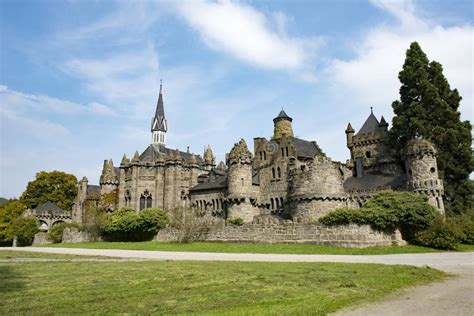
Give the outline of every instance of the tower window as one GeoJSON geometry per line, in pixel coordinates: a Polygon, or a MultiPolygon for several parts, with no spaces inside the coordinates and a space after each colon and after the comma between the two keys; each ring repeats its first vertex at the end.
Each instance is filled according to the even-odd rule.
{"type": "Polygon", "coordinates": [[[286,156],[284,154],[284,149],[282,146],[281,151],[282,157],[286,156]]]}
{"type": "Polygon", "coordinates": [[[365,157],[370,159],[371,157],[371,152],[370,151],[366,151],[365,155],[367,156],[365,157]]]}
{"type": "Polygon", "coordinates": [[[263,153],[264,157],[264,161],[265,160],[267,159],[265,150],[263,153]]]}
{"type": "Polygon", "coordinates": [[[281,178],[281,171],[280,167],[277,168],[278,178],[281,178]]]}
{"type": "Polygon", "coordinates": [[[431,173],[435,173],[436,169],[433,167],[431,167],[430,170],[431,173]]]}
{"type": "Polygon", "coordinates": [[[275,178],[276,177],[275,172],[275,168],[272,168],[272,178],[275,178]]]}
{"type": "Polygon", "coordinates": [[[412,175],[412,170],[410,168],[408,171],[409,175],[412,175]]]}
{"type": "Polygon", "coordinates": [[[289,152],[288,147],[285,147],[286,154],[287,158],[289,156],[289,152]]]}

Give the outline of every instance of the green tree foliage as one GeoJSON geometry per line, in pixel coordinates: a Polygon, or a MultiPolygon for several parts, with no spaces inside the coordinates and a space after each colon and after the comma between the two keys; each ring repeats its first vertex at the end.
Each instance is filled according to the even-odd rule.
{"type": "Polygon", "coordinates": [[[9,227],[7,233],[12,240],[16,235],[17,239],[17,246],[28,246],[32,244],[35,234],[39,232],[38,222],[34,216],[30,216],[28,217],[19,217],[15,219],[9,227]]]}
{"type": "Polygon", "coordinates": [[[63,222],[55,225],[48,231],[47,235],[47,239],[53,242],[54,243],[60,243],[62,242],[63,234],[65,228],[70,227],[79,228],[80,226],[79,224],[75,223],[67,223],[63,222]]]}
{"type": "Polygon", "coordinates": [[[77,181],[76,177],[73,175],[58,171],[46,172],[47,171],[42,171],[36,174],[36,179],[28,183],[26,191],[22,195],[20,199],[28,208],[33,208],[45,202],[50,201],[56,203],[61,208],[65,210],[71,210],[75,198],[77,194],[77,186],[76,188],[77,181]]]}
{"type": "Polygon", "coordinates": [[[118,191],[117,189],[107,193],[101,195],[99,202],[99,209],[101,209],[105,211],[114,210],[117,208],[118,202],[118,191]]]}
{"type": "Polygon", "coordinates": [[[431,226],[434,222],[438,214],[435,208],[428,204],[425,196],[409,192],[383,191],[370,200],[361,209],[350,209],[346,208],[338,209],[319,219],[319,221],[326,225],[340,225],[353,223],[358,224],[367,224],[376,229],[383,230],[392,230],[397,228],[401,230],[405,240],[413,240],[415,233],[431,226]]]}
{"type": "Polygon", "coordinates": [[[435,61],[430,62],[418,44],[414,42],[407,51],[404,65],[399,77],[401,83],[400,92],[400,100],[394,101],[392,105],[395,114],[389,138],[392,147],[401,152],[408,140],[420,136],[431,141],[438,150],[438,169],[441,177],[444,181],[445,187],[445,205],[456,214],[474,208],[474,187],[468,176],[473,170],[474,162],[471,148],[472,140],[471,131],[472,127],[469,121],[460,121],[459,104],[462,98],[456,89],[452,89],[444,76],[441,64],[435,61]]]}
{"type": "Polygon", "coordinates": [[[90,205],[86,206],[82,221],[82,229],[83,229],[90,233],[92,240],[98,240],[101,234],[103,225],[104,225],[107,218],[107,214],[101,209],[92,204],[90,205]]]}
{"type": "Polygon", "coordinates": [[[0,246],[8,246],[12,245],[13,238],[12,231],[11,227],[14,221],[26,210],[26,206],[18,200],[10,200],[4,204],[0,205],[0,246]]]}
{"type": "Polygon", "coordinates": [[[169,221],[165,211],[158,209],[145,209],[138,213],[134,210],[125,208],[121,208],[107,217],[101,228],[103,234],[106,239],[125,241],[138,241],[151,239],[159,230],[167,225],[169,221]]]}
{"type": "Polygon", "coordinates": [[[433,248],[451,250],[455,250],[460,242],[465,236],[462,230],[455,222],[449,221],[443,221],[442,219],[438,219],[438,221],[434,225],[423,231],[417,233],[414,240],[416,244],[424,246],[433,248]]]}

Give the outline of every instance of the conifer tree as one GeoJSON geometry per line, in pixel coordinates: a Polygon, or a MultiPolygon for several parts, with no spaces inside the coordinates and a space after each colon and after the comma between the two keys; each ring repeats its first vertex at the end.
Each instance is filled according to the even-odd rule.
{"type": "Polygon", "coordinates": [[[456,213],[464,212],[474,207],[473,194],[473,185],[469,177],[474,165],[471,147],[472,141],[471,131],[472,127],[469,121],[461,121],[460,114],[458,110],[461,97],[456,89],[452,90],[448,82],[444,76],[441,64],[435,61],[430,62],[418,43],[414,42],[407,51],[404,65],[399,77],[401,83],[400,94],[400,100],[394,101],[392,105],[395,115],[393,119],[393,126],[390,132],[390,141],[392,146],[401,152],[408,140],[417,137],[422,137],[431,141],[436,147],[438,151],[438,166],[440,177],[444,180],[445,190],[445,203],[449,211],[456,213]]]}

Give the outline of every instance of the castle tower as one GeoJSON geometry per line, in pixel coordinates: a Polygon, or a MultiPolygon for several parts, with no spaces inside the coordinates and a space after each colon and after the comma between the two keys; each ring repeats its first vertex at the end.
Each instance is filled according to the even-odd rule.
{"type": "Polygon", "coordinates": [[[85,210],[86,206],[87,192],[88,184],[88,180],[85,176],[77,183],[78,193],[75,198],[74,203],[72,210],[72,221],[81,224],[83,223],[83,214],[85,210]]]}
{"type": "Polygon", "coordinates": [[[437,161],[436,157],[437,153],[435,148],[429,141],[422,139],[414,139],[407,142],[405,150],[405,164],[407,172],[407,181],[408,189],[428,196],[429,203],[435,207],[444,215],[444,205],[442,197],[444,193],[444,189],[442,181],[439,178],[437,166],[437,161]]]}
{"type": "Polygon", "coordinates": [[[107,160],[104,160],[103,170],[101,175],[99,185],[100,183],[100,194],[103,195],[111,192],[117,189],[118,189],[119,182],[118,177],[115,170],[112,159],[107,160]]]}
{"type": "Polygon", "coordinates": [[[211,147],[208,144],[208,146],[205,150],[203,155],[204,163],[204,168],[209,171],[213,169],[215,166],[215,158],[212,151],[211,147]]]}
{"type": "Polygon", "coordinates": [[[351,151],[351,160],[353,159],[352,150],[353,144],[353,140],[355,131],[349,122],[348,125],[345,131],[346,135],[346,141],[348,149],[351,151]]]}
{"type": "Polygon", "coordinates": [[[249,151],[245,141],[242,138],[238,143],[234,145],[228,156],[228,163],[229,167],[228,174],[228,202],[229,204],[227,218],[242,218],[244,222],[252,222],[254,216],[259,214],[258,208],[251,203],[255,202],[254,193],[252,185],[252,166],[253,160],[252,153],[249,151]]]}
{"type": "Polygon", "coordinates": [[[166,142],[167,122],[165,117],[163,100],[162,89],[162,80],[160,83],[160,89],[159,96],[156,108],[155,115],[152,119],[151,126],[152,140],[152,144],[156,144],[164,147],[166,142]]]}
{"type": "Polygon", "coordinates": [[[294,136],[292,128],[292,118],[287,115],[284,111],[283,109],[282,109],[277,117],[273,119],[274,125],[274,132],[273,137],[274,139],[278,139],[285,135],[288,137],[292,137],[294,136]]]}

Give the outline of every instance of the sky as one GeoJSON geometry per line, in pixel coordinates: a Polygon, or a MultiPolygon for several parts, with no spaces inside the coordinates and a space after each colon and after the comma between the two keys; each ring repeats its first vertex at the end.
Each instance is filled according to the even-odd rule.
{"type": "Polygon", "coordinates": [[[463,98],[460,109],[462,119],[472,121],[474,92],[473,76],[474,22],[473,3],[469,0],[388,0],[184,1],[2,0],[0,4],[0,196],[8,198],[20,196],[37,172],[59,170],[74,174],[79,179],[87,175],[90,184],[98,184],[103,160],[111,158],[117,166],[125,153],[130,158],[137,149],[141,153],[151,142],[150,122],[156,107],[160,79],[162,79],[165,111],[168,124],[167,147],[190,151],[202,155],[205,146],[210,145],[218,161],[243,137],[252,151],[254,137],[272,137],[273,119],[282,108],[293,118],[293,130],[297,137],[316,141],[327,155],[334,160],[345,162],[349,157],[344,131],[349,121],[357,132],[374,107],[374,114],[391,122],[392,114],[391,103],[398,98],[399,82],[397,76],[403,65],[406,50],[412,41],[418,41],[428,58],[440,62],[452,87],[457,88],[463,98]]]}

